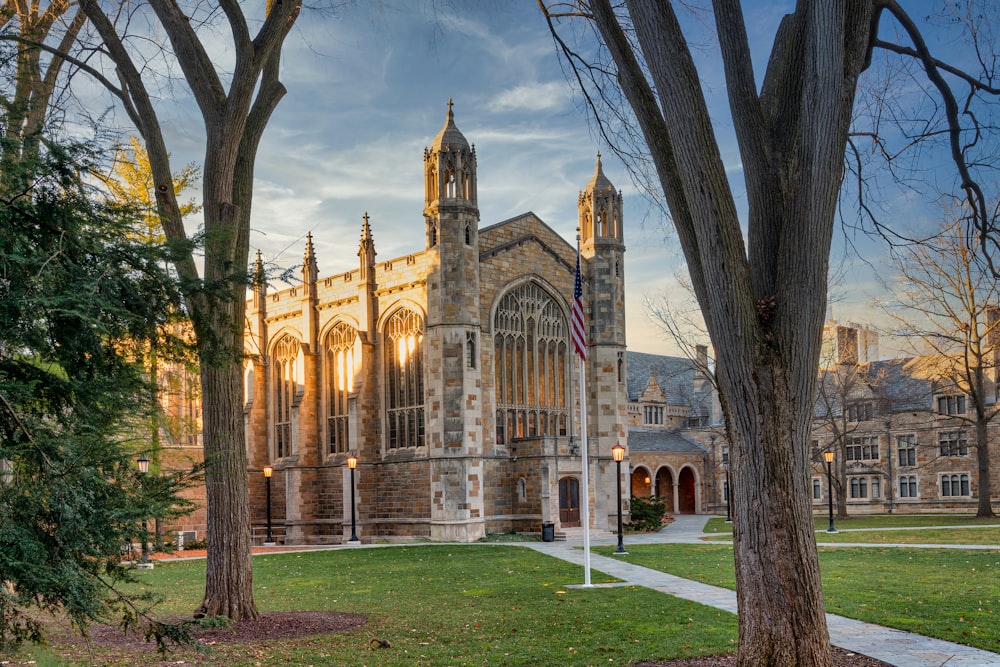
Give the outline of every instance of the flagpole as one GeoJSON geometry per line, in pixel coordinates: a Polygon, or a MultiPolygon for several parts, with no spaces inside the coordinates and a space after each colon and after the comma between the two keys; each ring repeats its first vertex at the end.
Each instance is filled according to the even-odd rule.
{"type": "Polygon", "coordinates": [[[586,349],[586,330],[583,303],[580,239],[580,231],[578,227],[576,236],[577,246],[576,270],[574,278],[573,305],[571,335],[575,351],[579,359],[580,408],[581,462],[582,466],[581,483],[582,490],[581,515],[584,531],[584,560],[585,578],[584,587],[591,587],[591,564],[589,522],[589,471],[586,408],[586,375],[585,371],[586,349]]]}
{"type": "Polygon", "coordinates": [[[584,531],[584,566],[585,574],[584,587],[591,587],[591,562],[589,524],[589,474],[588,445],[586,420],[585,360],[580,357],[579,364],[579,371],[581,392],[580,396],[581,416],[581,427],[582,489],[581,512],[584,531]]]}

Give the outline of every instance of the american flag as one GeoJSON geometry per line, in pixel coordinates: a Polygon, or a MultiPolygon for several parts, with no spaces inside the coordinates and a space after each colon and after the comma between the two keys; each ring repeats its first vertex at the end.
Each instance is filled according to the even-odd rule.
{"type": "Polygon", "coordinates": [[[574,345],[575,352],[582,360],[586,360],[586,340],[584,315],[580,252],[578,250],[573,296],[571,337],[574,345]]]}

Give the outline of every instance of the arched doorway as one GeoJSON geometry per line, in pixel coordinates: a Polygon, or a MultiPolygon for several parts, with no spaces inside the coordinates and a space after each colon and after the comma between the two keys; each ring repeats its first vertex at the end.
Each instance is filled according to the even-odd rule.
{"type": "Polygon", "coordinates": [[[672,471],[667,466],[658,471],[656,477],[655,494],[659,499],[665,503],[666,510],[669,514],[674,512],[674,497],[673,488],[674,484],[672,471]]]}
{"type": "Polygon", "coordinates": [[[643,467],[638,467],[631,473],[631,495],[639,497],[647,497],[652,495],[652,482],[649,471],[643,467]]]}
{"type": "Polygon", "coordinates": [[[678,480],[678,513],[687,514],[692,514],[696,513],[696,506],[695,475],[692,469],[688,467],[684,467],[681,471],[678,480]]]}
{"type": "Polygon", "coordinates": [[[559,503],[560,523],[562,527],[576,527],[581,525],[580,510],[579,480],[571,477],[567,477],[559,480],[559,503]]]}

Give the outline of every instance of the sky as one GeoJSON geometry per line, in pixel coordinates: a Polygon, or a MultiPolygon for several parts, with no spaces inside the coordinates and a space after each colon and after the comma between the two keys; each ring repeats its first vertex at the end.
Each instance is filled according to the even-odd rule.
{"type": "MultiPolygon", "coordinates": [[[[330,14],[304,10],[287,41],[282,60],[282,79],[288,90],[265,132],[257,159],[250,253],[260,249],[265,259],[285,268],[300,266],[307,232],[312,234],[321,276],[355,269],[363,214],[368,213],[379,260],[388,260],[424,248],[422,154],[444,123],[448,99],[454,100],[455,123],[477,150],[481,226],[487,226],[531,210],[572,244],[577,222],[577,197],[593,174],[596,155],[601,152],[605,173],[624,195],[627,344],[633,351],[678,354],[678,345],[651,320],[646,302],[666,297],[679,307],[690,300],[678,279],[685,265],[675,236],[667,221],[634,186],[625,167],[601,140],[564,68],[535,0],[448,0],[352,2],[330,14]]],[[[885,249],[863,235],[838,231],[832,261],[847,277],[835,286],[831,313],[837,320],[871,321],[870,299],[882,290],[871,267],[879,265],[885,249]],[[862,258],[848,255],[848,235],[861,248],[862,258]]],[[[202,161],[204,141],[197,112],[179,85],[161,100],[162,120],[175,168],[202,161]]],[[[792,0],[761,0],[749,3],[748,26],[758,77],[763,70],[778,19],[793,6],[792,0]]],[[[727,112],[721,71],[703,44],[695,44],[711,112],[724,119],[727,112]]],[[[742,207],[742,169],[731,131],[722,119],[718,126],[721,155],[733,180],[738,205],[742,207]]],[[[909,220],[928,215],[924,209],[901,209],[909,220]]],[[[220,32],[216,52],[224,60],[225,40],[220,32]]]]}

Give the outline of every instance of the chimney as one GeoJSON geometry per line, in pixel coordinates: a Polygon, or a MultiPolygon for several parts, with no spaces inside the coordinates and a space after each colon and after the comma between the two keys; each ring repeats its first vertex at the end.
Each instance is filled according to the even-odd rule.
{"type": "Polygon", "coordinates": [[[856,328],[844,326],[837,326],[836,330],[837,352],[837,363],[844,365],[858,365],[858,331],[856,328]]]}

